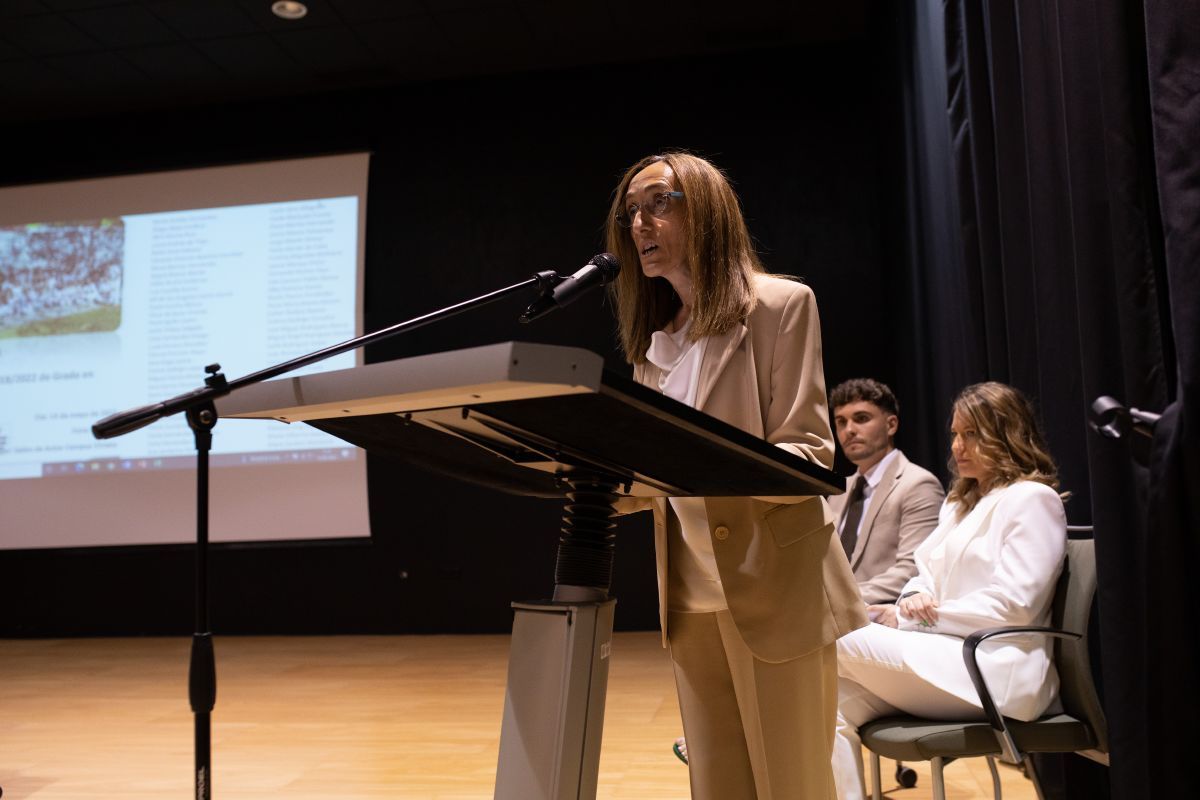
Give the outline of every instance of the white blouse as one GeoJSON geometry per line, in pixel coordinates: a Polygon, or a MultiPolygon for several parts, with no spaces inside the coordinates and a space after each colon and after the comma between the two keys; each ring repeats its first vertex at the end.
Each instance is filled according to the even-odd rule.
{"type": "MultiPolygon", "coordinates": [[[[703,498],[669,498],[674,514],[669,516],[668,535],[668,567],[671,586],[668,596],[671,610],[693,612],[710,612],[726,609],[727,605],[717,567],[703,498]]],[[[664,330],[653,333],[646,358],[660,370],[659,390],[665,395],[694,408],[707,338],[689,342],[687,335],[690,325],[685,323],[678,331],[670,332],[664,330]]]]}

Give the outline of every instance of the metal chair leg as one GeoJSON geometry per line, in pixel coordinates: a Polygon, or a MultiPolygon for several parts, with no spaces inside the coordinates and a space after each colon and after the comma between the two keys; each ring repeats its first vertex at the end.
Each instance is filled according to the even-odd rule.
{"type": "Polygon", "coordinates": [[[991,775],[993,787],[994,800],[1001,800],[1002,796],[1000,779],[995,760],[992,756],[987,756],[986,759],[991,775]]]}
{"type": "Polygon", "coordinates": [[[941,757],[936,756],[931,759],[932,775],[932,791],[934,800],[946,800],[943,770],[945,760],[941,757]]]}
{"type": "Polygon", "coordinates": [[[872,750],[871,752],[872,791],[872,800],[883,800],[881,785],[881,777],[880,756],[872,750]]]}
{"type": "Polygon", "coordinates": [[[1040,780],[1031,757],[1027,753],[1023,759],[1023,764],[1027,775],[1033,783],[1038,800],[1045,800],[1045,796],[1041,785],[1040,780]]]}

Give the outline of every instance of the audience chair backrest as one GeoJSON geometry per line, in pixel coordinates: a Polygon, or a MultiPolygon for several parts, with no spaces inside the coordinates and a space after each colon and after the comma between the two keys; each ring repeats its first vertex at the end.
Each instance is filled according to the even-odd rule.
{"type": "Polygon", "coordinates": [[[1059,675],[1061,701],[1065,712],[1090,724],[1097,738],[1097,750],[1108,752],[1107,731],[1104,714],[1094,684],[1088,646],[1088,631],[1096,590],[1097,580],[1094,545],[1093,539],[1073,539],[1067,541],[1067,559],[1055,593],[1052,625],[1057,628],[1082,634],[1079,640],[1055,639],[1055,664],[1059,675]]]}

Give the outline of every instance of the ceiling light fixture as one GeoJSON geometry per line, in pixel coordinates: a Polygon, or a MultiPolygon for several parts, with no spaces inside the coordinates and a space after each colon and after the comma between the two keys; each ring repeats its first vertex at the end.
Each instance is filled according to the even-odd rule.
{"type": "Polygon", "coordinates": [[[272,3],[271,10],[277,17],[288,20],[296,20],[304,17],[308,12],[307,6],[303,3],[296,0],[278,0],[272,3]]]}

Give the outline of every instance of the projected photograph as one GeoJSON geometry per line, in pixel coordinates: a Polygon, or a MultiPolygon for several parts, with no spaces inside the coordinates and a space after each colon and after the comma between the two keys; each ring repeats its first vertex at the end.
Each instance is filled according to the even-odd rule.
{"type": "Polygon", "coordinates": [[[63,223],[40,223],[0,228],[0,338],[41,336],[116,330],[120,323],[125,237],[124,223],[119,219],[100,219],[91,221],[63,223]]]}

